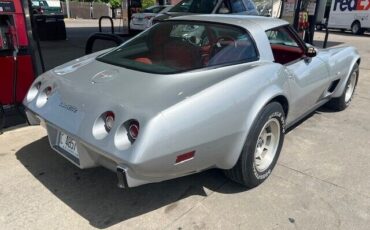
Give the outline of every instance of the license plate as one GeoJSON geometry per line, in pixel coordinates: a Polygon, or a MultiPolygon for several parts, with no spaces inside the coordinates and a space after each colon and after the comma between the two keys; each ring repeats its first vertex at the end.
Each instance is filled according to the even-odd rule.
{"type": "Polygon", "coordinates": [[[59,139],[59,147],[66,151],[74,156],[74,157],[79,158],[79,154],[77,150],[77,146],[76,142],[73,138],[62,132],[60,132],[59,139]]]}

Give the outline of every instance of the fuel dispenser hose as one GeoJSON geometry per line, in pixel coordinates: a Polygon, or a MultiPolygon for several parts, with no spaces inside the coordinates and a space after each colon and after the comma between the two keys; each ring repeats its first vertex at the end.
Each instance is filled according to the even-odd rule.
{"type": "Polygon", "coordinates": [[[13,74],[13,96],[12,101],[13,99],[13,104],[16,104],[17,102],[17,91],[18,73],[18,49],[15,49],[13,52],[13,69],[14,67],[13,74]]]}

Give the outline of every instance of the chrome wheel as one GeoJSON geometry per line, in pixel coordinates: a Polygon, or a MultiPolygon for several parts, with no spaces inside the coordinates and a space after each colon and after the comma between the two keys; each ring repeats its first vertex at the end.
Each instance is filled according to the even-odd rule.
{"type": "Polygon", "coordinates": [[[271,118],[273,119],[268,120],[262,129],[259,135],[255,149],[254,157],[255,165],[257,171],[262,172],[270,166],[274,159],[279,145],[281,128],[279,121],[275,118],[271,118]]]}
{"type": "Polygon", "coordinates": [[[346,89],[345,96],[345,102],[347,105],[350,101],[353,95],[355,88],[357,80],[357,73],[355,70],[351,75],[349,81],[349,82],[346,89]]]}

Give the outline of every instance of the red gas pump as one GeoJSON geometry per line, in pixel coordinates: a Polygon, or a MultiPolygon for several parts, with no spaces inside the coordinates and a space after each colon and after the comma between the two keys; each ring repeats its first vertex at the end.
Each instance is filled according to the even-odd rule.
{"type": "Polygon", "coordinates": [[[29,39],[25,14],[21,0],[0,0],[0,132],[4,121],[4,108],[16,107],[20,105],[35,77],[35,70],[32,55],[32,50],[29,39]]]}

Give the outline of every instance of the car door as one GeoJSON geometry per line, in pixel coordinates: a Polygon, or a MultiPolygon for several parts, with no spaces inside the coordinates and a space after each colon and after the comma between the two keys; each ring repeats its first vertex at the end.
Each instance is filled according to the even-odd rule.
{"type": "Polygon", "coordinates": [[[307,47],[294,31],[288,26],[283,26],[266,32],[269,38],[270,42],[276,62],[282,63],[288,76],[288,82],[290,90],[290,110],[287,122],[289,123],[303,115],[322,101],[329,84],[329,73],[325,63],[317,57],[307,57],[306,53],[307,47]]]}

